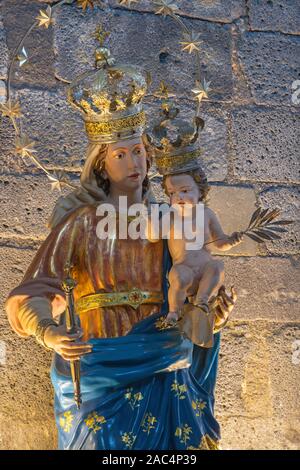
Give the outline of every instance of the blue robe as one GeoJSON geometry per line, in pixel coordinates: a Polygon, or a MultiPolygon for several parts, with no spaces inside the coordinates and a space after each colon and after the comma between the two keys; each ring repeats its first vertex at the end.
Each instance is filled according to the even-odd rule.
{"type": "Polygon", "coordinates": [[[89,343],[93,345],[93,352],[81,358],[81,390],[83,402],[79,411],[74,402],[74,395],[69,363],[63,360],[61,356],[55,354],[51,370],[51,378],[55,392],[55,411],[59,440],[59,449],[130,450],[156,450],[217,449],[220,436],[219,426],[214,416],[214,391],[216,379],[220,338],[220,333],[215,335],[214,346],[209,349],[201,348],[182,335],[177,327],[166,328],[163,320],[168,311],[167,293],[168,289],[167,275],[171,266],[171,259],[165,242],[163,262],[164,274],[163,290],[165,300],[160,312],[150,316],[135,324],[127,335],[119,337],[90,339],[89,343]]]}

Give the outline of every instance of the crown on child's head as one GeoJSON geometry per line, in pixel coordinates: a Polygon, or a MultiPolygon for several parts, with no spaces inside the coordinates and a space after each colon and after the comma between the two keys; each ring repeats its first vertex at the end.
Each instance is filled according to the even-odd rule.
{"type": "Polygon", "coordinates": [[[168,88],[164,82],[161,82],[159,90],[153,95],[161,99],[161,106],[159,118],[148,132],[149,139],[154,149],[155,160],[159,173],[163,175],[172,174],[193,170],[199,168],[199,164],[198,157],[202,154],[197,142],[200,130],[204,128],[204,120],[196,114],[193,119],[189,121],[181,119],[180,114],[180,110],[172,99],[174,95],[170,93],[168,88]]]}

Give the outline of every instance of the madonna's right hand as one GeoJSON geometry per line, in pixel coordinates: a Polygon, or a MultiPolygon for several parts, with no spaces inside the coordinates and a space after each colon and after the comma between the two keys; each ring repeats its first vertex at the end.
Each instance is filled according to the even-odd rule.
{"type": "Polygon", "coordinates": [[[67,361],[71,361],[75,360],[80,359],[80,357],[91,352],[92,352],[92,345],[81,341],[80,340],[83,334],[82,330],[80,328],[75,334],[69,334],[66,329],[67,328],[63,325],[59,326],[49,326],[46,330],[44,336],[44,341],[47,347],[53,350],[60,355],[67,361]]]}

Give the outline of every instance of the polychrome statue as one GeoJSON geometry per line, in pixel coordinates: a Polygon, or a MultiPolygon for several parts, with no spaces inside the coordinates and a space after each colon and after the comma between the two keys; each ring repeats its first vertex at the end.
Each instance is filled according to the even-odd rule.
{"type": "MultiPolygon", "coordinates": [[[[97,68],[93,73],[77,80],[70,86],[69,99],[84,115],[86,129],[90,142],[81,178],[81,189],[59,200],[51,218],[51,232],[39,249],[19,286],[12,290],[6,302],[6,309],[12,328],[22,337],[34,335],[42,345],[54,352],[51,378],[55,392],[55,411],[60,449],[217,449],[220,437],[218,424],[213,413],[214,402],[213,393],[216,378],[219,343],[219,333],[215,333],[214,346],[208,350],[193,344],[177,327],[166,324],[165,318],[169,310],[167,295],[168,289],[166,277],[171,268],[171,260],[166,243],[162,240],[154,244],[144,239],[133,240],[114,237],[103,239],[97,238],[96,229],[99,218],[95,213],[100,204],[109,203],[118,210],[119,196],[126,196],[129,204],[138,203],[151,204],[150,185],[147,173],[151,163],[151,146],[145,134],[145,114],[142,108],[142,99],[148,87],[144,75],[135,68],[118,66],[108,59],[108,53],[103,49],[97,52],[97,68]],[[66,295],[63,285],[66,274],[66,266],[70,267],[70,275],[76,284],[73,291],[74,307],[78,321],[77,331],[69,332],[65,323],[66,295]],[[80,359],[80,383],[81,403],[74,402],[74,385],[70,366],[80,359]]],[[[221,291],[216,332],[225,323],[236,299],[221,291]]]]}

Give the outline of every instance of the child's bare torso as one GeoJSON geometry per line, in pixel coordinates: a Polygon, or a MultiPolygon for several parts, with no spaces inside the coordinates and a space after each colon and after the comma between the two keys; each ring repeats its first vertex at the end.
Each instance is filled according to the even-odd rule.
{"type": "MultiPolygon", "coordinates": [[[[197,227],[197,230],[204,231],[203,238],[203,244],[202,248],[195,249],[191,250],[187,249],[187,245],[194,242],[194,238],[190,240],[184,237],[184,231],[181,239],[176,239],[175,236],[174,222],[172,219],[170,226],[170,232],[168,241],[168,245],[171,256],[172,257],[173,265],[183,264],[191,268],[198,279],[203,273],[206,263],[212,259],[211,250],[212,245],[203,245],[206,243],[212,241],[212,236],[209,224],[210,218],[206,210],[204,210],[204,227],[197,227]]],[[[194,216],[192,219],[193,227],[193,232],[196,228],[196,220],[194,216]]]]}

